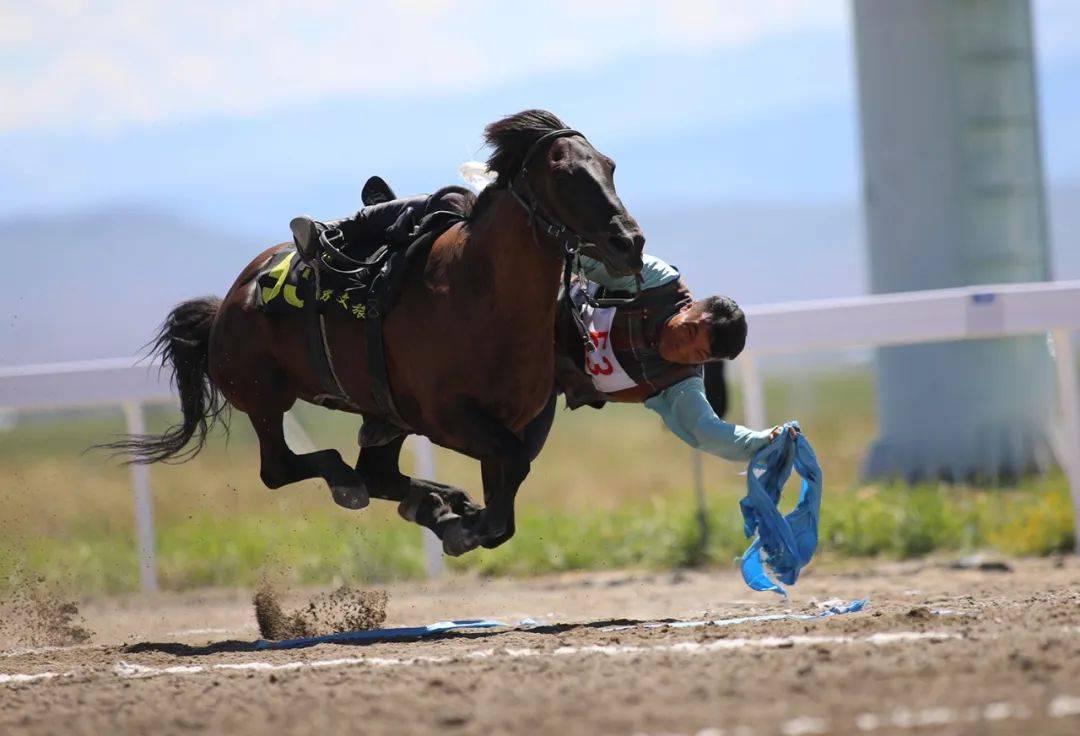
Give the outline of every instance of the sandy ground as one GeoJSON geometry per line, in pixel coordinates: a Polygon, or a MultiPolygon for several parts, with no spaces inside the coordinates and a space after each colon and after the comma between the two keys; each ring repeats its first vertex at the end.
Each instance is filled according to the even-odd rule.
{"type": "Polygon", "coordinates": [[[562,576],[519,581],[459,580],[389,587],[388,626],[421,624],[444,619],[493,616],[513,621],[529,616],[542,622],[535,630],[478,631],[421,641],[362,645],[323,645],[290,651],[254,651],[246,644],[258,636],[248,591],[211,591],[83,602],[82,613],[95,638],[87,646],[25,651],[8,648],[0,658],[0,734],[146,733],[325,734],[340,732],[446,734],[534,733],[577,734],[822,734],[827,733],[1080,734],[1080,560],[1013,562],[1011,572],[948,569],[943,563],[855,564],[842,571],[807,573],[786,605],[776,596],[750,593],[732,572],[622,573],[562,576]],[[639,623],[659,619],[714,619],[764,613],[817,611],[827,599],[871,598],[867,611],[808,622],[776,621],[696,628],[644,627],[639,623]]]}

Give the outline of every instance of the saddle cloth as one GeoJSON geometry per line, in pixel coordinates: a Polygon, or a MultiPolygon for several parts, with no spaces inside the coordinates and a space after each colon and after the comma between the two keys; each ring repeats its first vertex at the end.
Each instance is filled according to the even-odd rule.
{"type": "Polygon", "coordinates": [[[270,314],[283,314],[303,309],[307,300],[313,299],[319,304],[337,307],[356,319],[363,320],[366,314],[365,295],[371,284],[349,286],[342,284],[329,285],[323,284],[318,294],[314,294],[315,284],[312,266],[302,261],[296,249],[292,248],[276,253],[260,272],[257,278],[258,287],[256,295],[259,308],[270,314]]]}

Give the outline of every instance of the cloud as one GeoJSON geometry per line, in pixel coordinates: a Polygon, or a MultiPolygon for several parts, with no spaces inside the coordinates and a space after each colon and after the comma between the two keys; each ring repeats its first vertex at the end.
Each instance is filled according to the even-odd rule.
{"type": "Polygon", "coordinates": [[[590,68],[641,52],[672,50],[680,52],[742,46],[785,34],[843,33],[847,18],[846,0],[677,1],[575,0],[508,4],[497,0],[404,0],[359,3],[346,0],[255,0],[170,2],[65,0],[0,0],[0,98],[9,103],[0,109],[0,132],[43,130],[98,133],[134,125],[221,116],[248,116],[340,95],[401,99],[413,96],[449,96],[546,73],[590,68]]]}

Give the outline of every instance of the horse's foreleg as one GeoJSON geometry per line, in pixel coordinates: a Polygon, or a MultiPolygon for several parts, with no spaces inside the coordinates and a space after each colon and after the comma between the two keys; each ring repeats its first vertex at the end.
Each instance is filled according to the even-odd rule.
{"type": "Polygon", "coordinates": [[[504,428],[502,437],[497,438],[501,452],[481,459],[481,467],[485,501],[485,507],[481,514],[446,524],[441,535],[445,553],[456,556],[480,546],[493,549],[508,540],[515,534],[515,517],[514,504],[518,490],[530,471],[531,463],[543,447],[553,422],[557,398],[553,392],[545,408],[526,427],[520,439],[504,428]]]}
{"type": "Polygon", "coordinates": [[[479,513],[480,509],[463,489],[427,480],[412,478],[401,473],[399,467],[399,457],[405,437],[403,436],[384,445],[361,448],[356,467],[372,497],[399,502],[398,512],[402,517],[426,527],[438,534],[445,524],[450,520],[479,513]]]}
{"type": "Polygon", "coordinates": [[[515,532],[514,503],[517,491],[530,470],[530,462],[522,444],[517,451],[481,460],[481,468],[485,500],[485,508],[473,517],[451,519],[442,525],[441,534],[444,552],[452,556],[458,556],[479,546],[494,548],[511,538],[515,532]]]}
{"type": "Polygon", "coordinates": [[[522,483],[528,475],[531,465],[526,452],[482,462],[482,472],[485,500],[485,527],[479,543],[486,548],[495,548],[511,538],[515,532],[515,515],[514,506],[517,493],[522,483]]]}
{"type": "Polygon", "coordinates": [[[360,474],[344,462],[339,452],[331,449],[296,455],[288,446],[283,435],[283,412],[248,413],[259,440],[261,464],[260,476],[267,487],[275,489],[287,484],[316,477],[322,477],[329,485],[334,501],[345,508],[360,509],[369,505],[369,495],[360,474]]]}

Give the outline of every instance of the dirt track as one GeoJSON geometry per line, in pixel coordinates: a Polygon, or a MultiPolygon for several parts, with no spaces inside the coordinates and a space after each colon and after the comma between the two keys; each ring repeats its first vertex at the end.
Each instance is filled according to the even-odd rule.
{"type": "Polygon", "coordinates": [[[1080,733],[1080,560],[1017,562],[1013,572],[954,571],[933,563],[852,566],[846,573],[808,575],[796,589],[790,608],[813,612],[825,598],[871,598],[868,611],[811,622],[753,622],[724,627],[604,629],[620,620],[721,618],[785,610],[776,597],[749,593],[732,573],[610,574],[493,582],[467,581],[391,587],[388,626],[422,624],[442,619],[494,616],[510,621],[530,616],[545,624],[531,631],[474,632],[422,642],[324,646],[268,653],[225,642],[258,638],[247,592],[216,592],[90,602],[82,607],[88,626],[97,633],[92,647],[17,653],[0,656],[0,733],[265,733],[550,733],[802,734],[835,733],[1080,733]],[[133,653],[125,644],[162,643],[133,653]]]}

